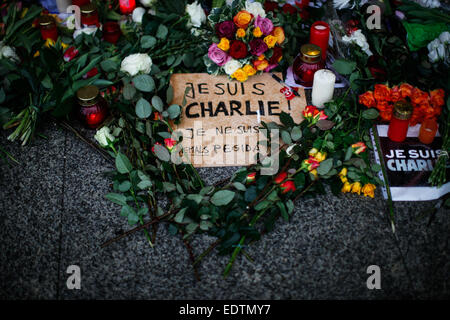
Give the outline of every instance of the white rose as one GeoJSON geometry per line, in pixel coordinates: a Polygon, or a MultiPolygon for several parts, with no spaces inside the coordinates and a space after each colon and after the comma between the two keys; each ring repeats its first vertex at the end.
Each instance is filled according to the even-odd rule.
{"type": "Polygon", "coordinates": [[[140,0],[140,2],[143,6],[148,7],[150,7],[154,5],[157,1],[158,0],[140,0]]]}
{"type": "Polygon", "coordinates": [[[428,44],[427,47],[429,51],[432,51],[437,48],[440,44],[440,42],[438,38],[435,39],[428,44]]]}
{"type": "Polygon", "coordinates": [[[440,44],[436,49],[437,53],[439,57],[439,58],[444,59],[445,59],[445,48],[443,44],[440,44]]]}
{"type": "Polygon", "coordinates": [[[186,11],[189,15],[190,16],[190,20],[188,24],[189,27],[195,27],[199,28],[202,24],[202,23],[206,21],[206,16],[203,9],[200,4],[196,1],[195,2],[186,6],[186,11]]]}
{"type": "Polygon", "coordinates": [[[231,58],[224,66],[224,70],[227,75],[231,75],[237,70],[242,67],[242,65],[238,60],[232,59],[231,58]]]}
{"type": "Polygon", "coordinates": [[[144,15],[146,11],[145,9],[141,7],[138,7],[134,9],[132,15],[132,20],[136,23],[141,24],[142,22],[143,15],[144,15]]]}
{"type": "Polygon", "coordinates": [[[9,46],[2,46],[0,50],[0,58],[4,58],[17,62],[21,60],[19,58],[15,51],[15,49],[9,46]]]}
{"type": "Polygon", "coordinates": [[[439,37],[440,42],[444,44],[449,44],[450,42],[450,32],[446,31],[442,33],[441,34],[439,37]]]}
{"type": "Polygon", "coordinates": [[[91,35],[95,35],[95,32],[99,29],[96,27],[86,27],[84,28],[75,30],[75,32],[73,34],[73,38],[76,39],[79,35],[84,34],[91,35]]]}
{"type": "Polygon", "coordinates": [[[429,52],[428,57],[430,61],[431,62],[433,63],[438,61],[439,59],[439,57],[436,50],[433,50],[429,52]]]}
{"type": "Polygon", "coordinates": [[[97,131],[94,137],[102,147],[107,147],[108,145],[108,139],[111,143],[112,142],[116,139],[115,138],[111,133],[109,127],[107,127],[105,126],[98,130],[97,131]]]}
{"type": "Polygon", "coordinates": [[[251,2],[247,0],[245,4],[245,10],[252,14],[255,18],[259,15],[260,16],[265,19],[266,15],[264,8],[263,8],[261,3],[257,2],[251,2]]]}
{"type": "Polygon", "coordinates": [[[137,53],[139,54],[133,54],[128,56],[122,61],[120,70],[127,73],[131,76],[134,76],[141,72],[142,73],[146,74],[150,73],[152,64],[152,59],[147,54],[143,54],[137,53]]]}

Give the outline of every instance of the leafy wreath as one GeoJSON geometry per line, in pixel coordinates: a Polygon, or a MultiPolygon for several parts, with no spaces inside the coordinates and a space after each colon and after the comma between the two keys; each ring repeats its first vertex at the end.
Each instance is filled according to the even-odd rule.
{"type": "MultiPolygon", "coordinates": [[[[67,117],[74,103],[74,95],[79,88],[92,84],[100,87],[110,106],[111,116],[97,132],[95,137],[106,153],[114,158],[116,171],[112,173],[113,191],[105,197],[120,206],[120,214],[135,228],[103,244],[103,247],[134,232],[143,230],[150,246],[155,244],[157,224],[165,222],[171,235],[180,235],[188,247],[192,235],[206,233],[218,238],[208,249],[196,258],[191,255],[194,268],[209,253],[216,248],[220,254],[230,254],[230,259],[224,270],[224,277],[229,273],[239,253],[245,253],[245,246],[259,239],[263,234],[272,230],[277,219],[281,218],[288,221],[294,210],[294,202],[302,197],[325,194],[327,184],[333,193],[349,192],[374,197],[375,185],[383,184],[375,174],[382,168],[370,162],[368,150],[373,149],[369,132],[379,114],[376,109],[362,109],[354,97],[349,97],[350,88],[343,96],[332,101],[321,111],[310,105],[303,112],[304,121],[296,123],[288,113],[281,113],[280,123],[262,123],[263,128],[280,130],[283,144],[271,153],[278,156],[281,170],[274,176],[261,175],[260,170],[269,163],[268,159],[236,171],[232,176],[213,185],[206,185],[193,166],[188,164],[175,165],[171,160],[171,152],[176,152],[180,139],[172,139],[172,126],[180,121],[182,106],[171,103],[174,89],[169,84],[170,76],[176,72],[201,72],[205,70],[202,58],[208,49],[208,42],[203,39],[212,30],[193,25],[189,15],[185,13],[185,1],[166,1],[159,4],[156,14],[144,14],[139,21],[126,20],[121,25],[123,35],[116,45],[102,40],[102,29],[83,30],[73,39],[73,30],[60,27],[61,36],[55,41],[42,41],[37,28],[30,27],[31,23],[43,13],[42,8],[33,6],[24,10],[11,3],[6,20],[5,44],[13,44],[20,60],[0,59],[0,71],[6,83],[0,90],[0,104],[26,106],[21,109],[2,109],[2,116],[11,119],[4,127],[15,128],[9,139],[20,139],[24,144],[32,137],[38,119],[44,117],[67,117]],[[166,208],[161,204],[165,196],[170,201],[166,208]],[[139,67],[129,63],[131,59],[137,59],[139,67]]],[[[102,19],[115,19],[114,9],[107,6],[113,2],[95,1],[102,19]]],[[[296,30],[286,28],[288,43],[296,30]]],[[[292,19],[280,12],[278,16],[281,22],[292,19]]],[[[287,52],[287,64],[292,58],[287,52]]]]}

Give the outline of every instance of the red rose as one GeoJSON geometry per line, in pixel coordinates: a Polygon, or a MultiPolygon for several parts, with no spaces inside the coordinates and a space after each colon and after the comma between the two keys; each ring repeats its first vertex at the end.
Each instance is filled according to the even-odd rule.
{"type": "Polygon", "coordinates": [[[280,173],[275,177],[274,182],[277,184],[279,184],[283,182],[287,177],[287,173],[286,172],[282,172],[280,173]]]}
{"type": "Polygon", "coordinates": [[[309,13],[310,12],[305,9],[303,9],[299,11],[299,16],[300,16],[302,20],[308,20],[310,16],[309,13]]]}
{"type": "Polygon", "coordinates": [[[279,6],[277,2],[270,1],[266,1],[264,4],[264,7],[265,11],[272,11],[272,12],[278,8],[279,6]]]}
{"type": "Polygon", "coordinates": [[[296,191],[296,189],[295,185],[293,181],[289,180],[280,185],[281,191],[282,189],[282,194],[285,194],[291,191],[294,192],[296,191]]]}
{"type": "Polygon", "coordinates": [[[236,31],[236,26],[233,21],[224,21],[215,25],[216,34],[219,38],[223,38],[224,37],[230,40],[234,38],[236,31]]]}
{"type": "Polygon", "coordinates": [[[246,57],[248,53],[247,45],[243,42],[238,40],[233,40],[232,42],[231,40],[230,48],[228,52],[231,57],[235,59],[241,59],[246,57]]]}
{"type": "Polygon", "coordinates": [[[282,48],[277,46],[273,48],[273,52],[272,56],[269,60],[269,64],[271,65],[278,64],[280,60],[282,57],[282,48]]]}
{"type": "Polygon", "coordinates": [[[297,9],[293,6],[287,3],[283,5],[282,10],[284,13],[295,14],[297,13],[297,9]]]}

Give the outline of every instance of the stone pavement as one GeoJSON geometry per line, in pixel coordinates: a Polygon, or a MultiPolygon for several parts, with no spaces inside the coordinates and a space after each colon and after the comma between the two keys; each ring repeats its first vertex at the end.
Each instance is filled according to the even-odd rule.
{"type": "MultiPolygon", "coordinates": [[[[442,210],[432,218],[422,211],[433,207],[436,202],[395,202],[396,220],[396,234],[392,233],[387,216],[386,204],[378,191],[375,200],[354,195],[326,196],[299,200],[296,204],[295,212],[289,222],[278,220],[274,231],[264,236],[247,250],[254,263],[241,256],[237,259],[229,277],[225,279],[221,276],[229,256],[218,256],[215,251],[205,258],[199,268],[201,282],[196,282],[185,246],[179,237],[170,236],[165,225],[159,226],[156,247],[151,250],[142,233],[136,233],[105,248],[99,248],[102,243],[130,228],[125,219],[120,216],[118,207],[105,199],[104,195],[110,191],[110,180],[104,174],[114,167],[90,147],[68,132],[53,123],[46,123],[42,129],[48,139],[38,138],[26,148],[6,141],[6,132],[1,133],[0,144],[19,161],[19,165],[9,165],[0,160],[0,299],[405,299],[450,298],[450,214],[442,210]],[[368,265],[378,265],[381,269],[381,290],[368,290],[366,286],[368,265]],[[81,269],[81,290],[69,290],[66,285],[68,265],[78,265],[81,269]]],[[[236,168],[200,169],[200,173],[210,184],[230,175],[236,168]]],[[[213,237],[203,235],[195,237],[193,244],[194,252],[197,256],[214,241],[213,237]]]]}

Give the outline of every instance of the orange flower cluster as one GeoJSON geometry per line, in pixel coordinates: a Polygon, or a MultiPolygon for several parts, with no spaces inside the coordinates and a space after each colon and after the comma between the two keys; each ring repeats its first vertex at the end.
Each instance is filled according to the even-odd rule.
{"type": "Polygon", "coordinates": [[[379,110],[381,119],[387,122],[391,120],[394,103],[395,103],[401,100],[408,99],[413,107],[413,113],[410,122],[411,127],[422,122],[424,119],[435,118],[440,115],[444,101],[445,93],[443,89],[438,89],[428,92],[423,91],[406,83],[390,88],[383,84],[376,84],[374,87],[374,91],[368,91],[359,96],[359,103],[369,108],[374,107],[379,110]]]}

